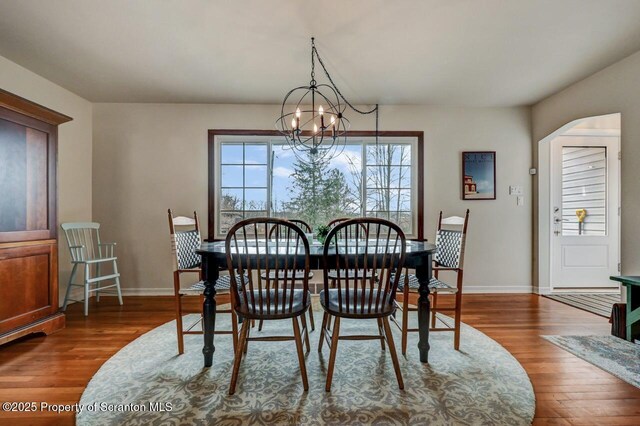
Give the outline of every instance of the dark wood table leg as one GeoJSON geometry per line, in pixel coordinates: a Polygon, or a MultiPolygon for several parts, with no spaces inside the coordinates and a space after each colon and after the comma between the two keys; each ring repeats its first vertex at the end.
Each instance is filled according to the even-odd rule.
{"type": "Polygon", "coordinates": [[[626,316],[627,325],[626,326],[627,340],[631,342],[640,337],[640,286],[632,285],[627,285],[627,293],[626,316]]]}
{"type": "Polygon", "coordinates": [[[204,359],[204,367],[212,367],[213,355],[215,351],[214,340],[216,306],[215,293],[216,295],[215,284],[219,275],[218,267],[215,263],[203,256],[203,262],[202,266],[205,279],[204,282],[205,286],[203,308],[203,325],[204,345],[203,349],[204,359]]]}
{"type": "Polygon", "coordinates": [[[430,293],[428,285],[432,276],[431,255],[429,255],[426,265],[421,265],[416,268],[416,276],[420,285],[419,289],[418,310],[419,336],[419,341],[418,345],[420,356],[420,361],[424,363],[428,363],[428,354],[430,349],[429,338],[429,334],[431,310],[429,295],[430,293]]]}

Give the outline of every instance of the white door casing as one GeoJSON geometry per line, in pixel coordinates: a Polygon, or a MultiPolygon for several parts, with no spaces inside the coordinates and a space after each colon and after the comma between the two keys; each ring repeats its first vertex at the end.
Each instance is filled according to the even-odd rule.
{"type": "Polygon", "coordinates": [[[609,276],[618,274],[619,258],[619,162],[620,142],[618,136],[594,136],[565,135],[556,137],[551,148],[551,222],[550,226],[551,236],[551,286],[553,290],[576,288],[618,288],[617,283],[610,281],[609,276]],[[581,225],[576,211],[584,209],[586,214],[581,225]]]}

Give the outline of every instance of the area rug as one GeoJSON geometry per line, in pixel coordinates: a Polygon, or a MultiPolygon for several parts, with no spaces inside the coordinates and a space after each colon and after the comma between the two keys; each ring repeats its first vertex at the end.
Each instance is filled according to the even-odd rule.
{"type": "Polygon", "coordinates": [[[613,304],[621,302],[620,293],[618,292],[616,293],[576,293],[556,294],[544,295],[548,298],[595,314],[604,317],[609,318],[611,314],[613,304]]]}
{"type": "MultiPolygon", "coordinates": [[[[310,333],[311,351],[305,356],[310,388],[308,392],[303,391],[294,342],[250,342],[247,357],[242,361],[236,394],[228,396],[233,356],[230,335],[216,335],[213,367],[203,369],[202,335],[185,335],[185,355],[177,356],[175,322],[169,322],[139,337],[107,361],[93,377],[82,396],[80,405],[91,408],[76,414],[77,425],[243,425],[254,424],[287,425],[293,424],[318,425],[418,424],[425,425],[529,425],[533,419],[535,404],[533,388],[524,369],[503,347],[476,329],[462,324],[461,351],[453,350],[453,333],[431,333],[430,364],[419,363],[416,333],[410,333],[407,358],[399,355],[405,386],[403,391],[398,389],[388,350],[382,351],[379,341],[340,341],[331,393],[324,390],[329,355],[326,346],[320,355],[317,351],[319,330],[310,333]]],[[[342,320],[341,333],[378,334],[376,321],[342,320]]],[[[253,328],[252,335],[291,334],[291,320],[267,322],[261,333],[253,328]]],[[[216,328],[229,330],[229,315],[218,315],[216,328]]],[[[400,333],[392,324],[396,344],[399,350],[400,333]]],[[[321,324],[321,314],[316,312],[316,324],[321,324]]]]}
{"type": "Polygon", "coordinates": [[[640,388],[640,345],[612,336],[542,336],[542,337],[565,350],[594,365],[635,386],[640,388]]]}

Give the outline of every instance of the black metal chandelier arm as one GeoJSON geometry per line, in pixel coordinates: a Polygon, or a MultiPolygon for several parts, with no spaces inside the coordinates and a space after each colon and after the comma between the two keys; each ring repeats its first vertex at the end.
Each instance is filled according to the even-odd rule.
{"type": "MultiPolygon", "coordinates": [[[[319,54],[314,43],[312,46],[312,65],[313,63],[313,56],[317,57],[318,61],[322,68],[327,78],[331,84],[338,94],[349,107],[353,110],[360,114],[364,115],[371,114],[377,111],[379,107],[377,103],[374,108],[367,111],[359,109],[349,102],[346,98],[341,92],[335,83],[330,75],[319,54]]],[[[315,74],[312,66],[312,77],[315,74]]]]}

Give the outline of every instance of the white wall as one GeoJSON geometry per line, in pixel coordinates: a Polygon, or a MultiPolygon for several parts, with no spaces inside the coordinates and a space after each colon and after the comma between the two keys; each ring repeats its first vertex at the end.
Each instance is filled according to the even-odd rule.
{"type": "MultiPolygon", "coordinates": [[[[18,65],[0,56],[0,88],[74,118],[70,122],[60,125],[58,132],[58,223],[73,221],[91,221],[92,214],[92,104],[86,100],[18,65]]],[[[60,298],[63,299],[70,270],[70,260],[66,244],[59,235],[59,260],[60,298]]]]}
{"type": "MultiPolygon", "coordinates": [[[[171,207],[176,214],[187,214],[196,209],[204,219],[207,212],[207,130],[218,128],[273,129],[279,106],[253,105],[156,104],[93,104],[93,138],[93,206],[94,220],[102,223],[105,237],[117,242],[123,286],[128,294],[153,294],[173,291],[166,210],[171,207]]],[[[390,106],[382,108],[380,125],[382,130],[424,130],[425,137],[426,236],[432,241],[438,212],[462,215],[467,207],[471,209],[465,273],[465,289],[469,292],[529,292],[531,287],[531,180],[527,172],[531,163],[530,108],[449,108],[421,106],[390,106]],[[461,153],[465,150],[497,150],[497,201],[461,201],[460,196],[461,153]],[[508,195],[508,185],[520,185],[524,188],[525,206],[516,206],[516,198],[508,195]]],[[[374,124],[370,117],[356,118],[352,130],[371,130],[374,124]]]]}
{"type": "MultiPolygon", "coordinates": [[[[621,170],[621,251],[622,273],[626,275],[640,274],[640,258],[637,254],[640,250],[640,217],[637,213],[640,209],[640,194],[639,189],[640,173],[640,100],[640,51],[538,103],[532,109],[533,160],[537,163],[539,141],[567,123],[580,118],[621,112],[621,149],[622,153],[621,170]]],[[[537,230],[537,211],[533,229],[537,230]]],[[[533,280],[537,282],[537,275],[533,280]]]]}

